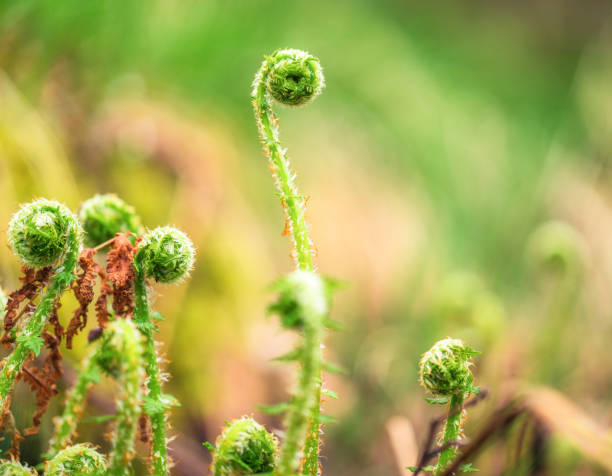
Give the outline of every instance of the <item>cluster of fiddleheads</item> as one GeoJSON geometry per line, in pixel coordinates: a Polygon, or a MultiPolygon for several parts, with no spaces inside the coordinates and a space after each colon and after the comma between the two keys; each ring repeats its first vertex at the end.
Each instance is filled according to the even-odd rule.
{"type": "MultiPolygon", "coordinates": [[[[188,237],[179,230],[169,227],[158,228],[141,235],[140,220],[133,208],[114,195],[97,195],[83,204],[77,217],[61,203],[42,199],[23,206],[14,216],[9,226],[9,245],[23,263],[22,287],[6,296],[0,292],[0,315],[3,321],[3,343],[13,347],[0,372],[0,396],[3,425],[12,420],[9,409],[11,393],[18,379],[25,379],[37,393],[39,409],[34,417],[34,425],[25,434],[35,433],[49,401],[57,392],[55,383],[62,373],[59,345],[64,337],[69,348],[74,336],[86,327],[89,306],[94,299],[96,281],[100,280],[95,308],[99,326],[90,332],[89,339],[93,342],[74,385],[68,393],[63,413],[55,419],[55,431],[45,456],[44,473],[50,476],[76,474],[119,476],[132,474],[131,462],[135,455],[135,441],[142,415],[151,420],[151,472],[157,476],[167,476],[169,472],[167,427],[169,410],[177,401],[162,392],[163,376],[154,338],[157,329],[153,321],[159,314],[151,312],[147,291],[149,277],[159,283],[177,282],[187,276],[194,262],[194,249],[188,237]],[[103,375],[111,376],[118,384],[113,435],[113,447],[108,457],[101,455],[91,444],[73,442],[89,390],[103,375]],[[72,289],[79,304],[66,330],[60,323],[57,312],[62,294],[72,289]],[[108,246],[105,269],[94,260],[96,253],[108,246]],[[42,368],[31,367],[44,348],[48,350],[42,368]],[[81,248],[84,240],[95,248],[81,248]]],[[[17,432],[10,455],[13,460],[0,462],[0,475],[36,474],[35,470],[17,462],[21,435],[17,432]]]]}

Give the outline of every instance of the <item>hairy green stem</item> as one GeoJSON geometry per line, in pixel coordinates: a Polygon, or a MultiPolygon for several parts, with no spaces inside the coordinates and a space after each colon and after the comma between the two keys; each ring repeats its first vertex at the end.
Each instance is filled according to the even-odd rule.
{"type": "Polygon", "coordinates": [[[67,249],[63,262],[55,268],[54,274],[44,295],[41,299],[34,312],[27,322],[19,337],[16,345],[13,351],[6,361],[4,366],[0,372],[0,409],[6,407],[17,377],[25,361],[33,350],[33,342],[42,340],[41,335],[54,308],[56,302],[75,278],[74,273],[80,250],[79,230],[71,229],[68,236],[67,249]]]}
{"type": "Polygon", "coordinates": [[[151,318],[144,271],[136,266],[134,320],[145,338],[143,358],[144,356],[148,392],[145,407],[145,413],[149,416],[152,430],[152,468],[154,476],[166,476],[168,472],[167,441],[166,435],[167,431],[167,409],[169,405],[165,400],[163,395],[158,362],[153,332],[155,328],[151,318]]]}
{"type": "Polygon", "coordinates": [[[448,418],[447,418],[442,442],[442,446],[451,445],[442,450],[439,457],[438,463],[436,467],[436,474],[442,474],[447,466],[455,459],[457,452],[457,448],[454,444],[459,440],[461,434],[462,410],[464,399],[464,393],[458,393],[451,396],[448,418]]]}
{"type": "Polygon", "coordinates": [[[84,360],[82,366],[82,370],[78,375],[76,383],[69,392],[67,396],[64,409],[61,416],[54,418],[55,430],[49,445],[49,449],[44,458],[51,459],[56,456],[58,452],[67,447],[71,442],[76,433],[76,429],[86,402],[89,391],[93,384],[99,382],[100,374],[96,359],[98,349],[94,348],[89,353],[84,360]]]}
{"type": "Polygon", "coordinates": [[[109,468],[109,474],[115,476],[128,476],[132,474],[130,465],[126,464],[134,458],[134,444],[142,402],[142,386],[144,382],[144,369],[142,363],[143,350],[139,333],[130,321],[121,320],[114,323],[115,327],[115,332],[109,344],[111,349],[119,353],[119,363],[117,371],[117,376],[121,391],[117,399],[117,422],[113,438],[113,450],[110,457],[109,468]]]}
{"type": "Polygon", "coordinates": [[[76,433],[76,428],[86,402],[87,394],[93,383],[98,383],[102,372],[117,379],[121,391],[116,399],[117,410],[116,417],[116,425],[113,436],[113,449],[110,460],[109,473],[114,476],[127,476],[131,474],[131,467],[129,463],[133,458],[135,437],[142,404],[142,386],[144,382],[144,369],[142,363],[143,350],[140,333],[131,321],[120,319],[111,323],[103,335],[85,359],[83,369],[68,396],[63,415],[55,420],[56,428],[46,458],[52,460],[71,443],[76,433]]]}
{"type": "MultiPolygon", "coordinates": [[[[293,396],[286,418],[286,433],[280,452],[277,472],[281,476],[294,475],[299,465],[300,451],[306,440],[308,427],[313,415],[313,409],[318,407],[317,397],[320,393],[314,389],[320,390],[321,358],[320,342],[321,338],[321,327],[307,324],[304,329],[303,344],[300,361],[302,366],[299,374],[297,387],[293,396]]],[[[318,468],[318,458],[315,458],[316,464],[318,468]]],[[[308,435],[313,440],[313,435],[308,435]]],[[[317,435],[319,430],[317,424],[317,435]]]]}

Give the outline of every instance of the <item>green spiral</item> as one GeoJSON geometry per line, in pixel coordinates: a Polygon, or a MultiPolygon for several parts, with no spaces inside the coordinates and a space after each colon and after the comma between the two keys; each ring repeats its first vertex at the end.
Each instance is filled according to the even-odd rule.
{"type": "Polygon", "coordinates": [[[431,403],[449,404],[449,411],[444,430],[440,443],[442,447],[434,473],[437,475],[442,474],[444,470],[456,457],[457,449],[455,443],[462,438],[462,426],[465,419],[464,400],[471,393],[477,393],[479,389],[473,386],[473,377],[471,371],[472,357],[478,353],[458,339],[447,338],[438,342],[428,351],[424,354],[420,362],[419,369],[420,382],[430,393],[439,398],[429,399],[431,403]]]}
{"type": "Polygon", "coordinates": [[[102,195],[98,194],[82,203],[81,207],[78,214],[86,235],[86,244],[93,247],[109,240],[117,233],[124,232],[131,232],[139,235],[142,226],[140,218],[136,213],[134,208],[117,196],[113,194],[106,194],[102,195]]]}
{"type": "Polygon", "coordinates": [[[305,51],[294,49],[279,49],[265,60],[271,65],[266,85],[269,93],[277,102],[287,105],[294,106],[306,104],[318,96],[324,87],[324,77],[319,60],[305,51]]]}
{"type": "Polygon", "coordinates": [[[277,439],[261,425],[251,418],[244,417],[232,421],[226,425],[222,433],[217,439],[211,468],[212,476],[237,476],[270,473],[275,469],[276,456],[278,443],[277,439]]]}
{"type": "Polygon", "coordinates": [[[0,463],[0,476],[35,476],[38,474],[35,469],[25,466],[15,461],[5,461],[0,463]]]}
{"type": "Polygon", "coordinates": [[[40,199],[21,207],[11,220],[9,224],[8,233],[9,243],[14,253],[23,263],[32,268],[41,268],[55,264],[63,257],[67,250],[71,233],[81,234],[79,222],[71,211],[59,202],[45,199],[40,199]]]}
{"type": "Polygon", "coordinates": [[[471,358],[474,354],[473,350],[468,347],[459,339],[446,338],[438,342],[428,351],[424,354],[420,362],[419,371],[420,381],[422,385],[434,395],[441,396],[449,396],[465,392],[472,380],[471,367],[471,358]]]}
{"type": "Polygon", "coordinates": [[[54,458],[45,464],[45,476],[106,476],[107,470],[107,463],[105,457],[88,444],[77,444],[66,448],[58,453],[54,458]]]}
{"type": "Polygon", "coordinates": [[[179,281],[187,277],[194,263],[195,250],[191,241],[183,232],[173,227],[166,226],[157,228],[146,233],[140,242],[135,259],[135,265],[144,271],[145,275],[154,279],[158,282],[167,284],[179,281]]]}

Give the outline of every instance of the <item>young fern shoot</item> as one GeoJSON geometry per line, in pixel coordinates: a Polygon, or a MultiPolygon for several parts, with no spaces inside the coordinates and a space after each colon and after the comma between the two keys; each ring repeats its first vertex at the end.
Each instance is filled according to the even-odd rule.
{"type": "Polygon", "coordinates": [[[169,466],[167,451],[167,439],[168,413],[170,408],[178,403],[173,397],[162,392],[162,377],[156,349],[154,333],[157,329],[153,321],[154,317],[151,311],[147,291],[147,278],[152,278],[157,282],[167,284],[177,282],[187,277],[193,265],[195,252],[191,240],[181,231],[172,227],[159,227],[145,234],[140,241],[134,260],[135,277],[134,288],[134,321],[145,338],[144,347],[144,355],[148,392],[145,398],[144,412],[150,419],[152,431],[152,473],[156,476],[168,476],[169,466]]]}
{"type": "Polygon", "coordinates": [[[86,233],[85,240],[87,246],[96,246],[106,242],[111,239],[118,233],[133,233],[137,235],[141,234],[142,226],[140,218],[135,211],[133,207],[114,194],[108,194],[100,195],[98,194],[83,202],[79,210],[78,216],[86,233]]]}
{"type": "Polygon", "coordinates": [[[227,424],[217,439],[214,447],[210,446],[213,453],[213,461],[211,467],[211,476],[235,476],[265,474],[272,473],[276,466],[278,443],[277,439],[261,425],[251,418],[243,417],[227,424]]]}
{"type": "Polygon", "coordinates": [[[294,49],[282,49],[265,58],[254,80],[252,90],[252,102],[264,152],[268,159],[286,219],[286,231],[291,237],[294,247],[293,254],[299,272],[289,275],[284,281],[287,289],[300,290],[291,299],[300,306],[301,324],[297,326],[303,334],[303,344],[297,355],[301,365],[296,392],[289,407],[285,422],[286,437],[280,450],[278,474],[282,476],[295,474],[302,460],[301,473],[316,476],[319,471],[321,376],[321,345],[324,325],[323,317],[328,308],[313,311],[311,304],[300,298],[313,298],[320,302],[318,294],[325,295],[323,281],[314,273],[313,255],[314,248],[308,233],[308,225],[305,218],[305,197],[299,194],[295,182],[295,175],[290,166],[287,150],[280,143],[278,121],[272,109],[274,101],[290,106],[298,106],[308,103],[318,96],[324,87],[324,77],[319,60],[306,52],[294,49]]]}
{"type": "Polygon", "coordinates": [[[89,444],[84,443],[67,447],[61,451],[52,459],[45,464],[45,476],[65,476],[69,475],[88,476],[111,476],[129,473],[114,473],[108,470],[108,466],[105,457],[98,452],[89,444]]]}
{"type": "Polygon", "coordinates": [[[473,385],[473,376],[470,369],[472,365],[472,357],[479,353],[468,346],[458,339],[446,338],[438,342],[422,356],[419,367],[420,384],[435,397],[426,399],[431,404],[449,404],[449,411],[440,445],[442,449],[437,464],[432,470],[437,475],[442,474],[445,469],[455,459],[457,452],[456,443],[462,438],[462,426],[465,420],[464,400],[472,393],[476,394],[480,392],[480,388],[473,385]]]}
{"type": "Polygon", "coordinates": [[[280,143],[278,120],[271,109],[274,101],[290,106],[303,105],[315,99],[324,88],[324,76],[318,59],[303,51],[292,49],[277,50],[273,55],[266,57],[255,77],[252,93],[252,101],[261,141],[272,171],[277,189],[287,220],[287,227],[294,246],[294,256],[299,269],[314,270],[312,258],[313,246],[308,234],[308,225],[305,218],[305,197],[299,194],[295,182],[295,175],[290,166],[287,150],[280,143]]]}
{"type": "Polygon", "coordinates": [[[0,476],[35,476],[38,474],[35,469],[25,466],[20,463],[16,461],[4,461],[0,463],[0,476]]]}
{"type": "MultiPolygon", "coordinates": [[[[5,409],[19,373],[30,355],[38,356],[45,342],[41,335],[60,297],[75,278],[74,272],[78,259],[82,243],[82,230],[78,220],[65,206],[55,201],[41,199],[25,205],[15,214],[9,225],[8,233],[11,249],[28,268],[38,269],[54,266],[46,291],[18,334],[15,339],[16,344],[12,352],[7,358],[0,373],[0,408],[5,409]]],[[[5,318],[5,330],[8,323],[5,318]]]]}

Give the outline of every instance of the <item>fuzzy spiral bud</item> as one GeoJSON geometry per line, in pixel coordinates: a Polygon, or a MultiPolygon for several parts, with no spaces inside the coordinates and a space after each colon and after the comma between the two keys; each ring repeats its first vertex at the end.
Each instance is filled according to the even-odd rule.
{"type": "Polygon", "coordinates": [[[35,469],[28,467],[24,466],[18,462],[14,461],[6,461],[0,463],[0,476],[35,476],[38,474],[35,469]]]}
{"type": "Polygon", "coordinates": [[[277,302],[270,306],[269,310],[279,315],[283,326],[287,328],[301,328],[306,323],[313,324],[315,320],[319,320],[329,312],[329,300],[323,279],[316,272],[303,270],[296,270],[274,284],[274,289],[280,293],[277,302]]]}
{"type": "Polygon", "coordinates": [[[478,353],[458,339],[446,338],[438,342],[422,356],[419,367],[420,383],[435,396],[449,396],[463,394],[470,391],[471,385],[473,379],[470,368],[472,364],[471,358],[478,353]]]}
{"type": "Polygon", "coordinates": [[[225,428],[222,433],[217,439],[213,457],[212,470],[212,476],[237,476],[267,473],[274,471],[278,444],[278,440],[261,425],[251,418],[244,417],[231,421],[225,428]]]}
{"type": "Polygon", "coordinates": [[[280,49],[267,59],[271,67],[267,82],[267,88],[270,95],[280,103],[291,106],[303,105],[311,101],[320,94],[324,86],[324,77],[319,60],[308,53],[297,49],[280,49]]]}
{"type": "Polygon", "coordinates": [[[105,457],[99,453],[91,446],[87,444],[77,444],[66,448],[58,453],[54,458],[46,463],[45,468],[45,476],[67,476],[71,475],[90,476],[104,476],[107,471],[107,465],[105,457]]]}
{"type": "Polygon", "coordinates": [[[76,231],[80,238],[81,232],[80,224],[72,212],[66,207],[58,202],[44,199],[40,199],[23,206],[18,210],[9,223],[8,233],[9,243],[13,251],[23,263],[32,268],[40,268],[52,265],[59,261],[65,253],[70,242],[70,235],[76,231]]]}
{"type": "Polygon", "coordinates": [[[143,235],[134,261],[146,275],[161,283],[172,283],[187,277],[194,263],[195,250],[191,241],[184,233],[173,227],[159,227],[143,235]]]}
{"type": "Polygon", "coordinates": [[[125,232],[132,232],[138,234],[141,228],[141,222],[133,207],[129,205],[117,196],[113,194],[98,195],[99,194],[83,202],[79,211],[79,218],[86,234],[86,242],[88,246],[95,246],[112,238],[116,233],[125,232]]]}

